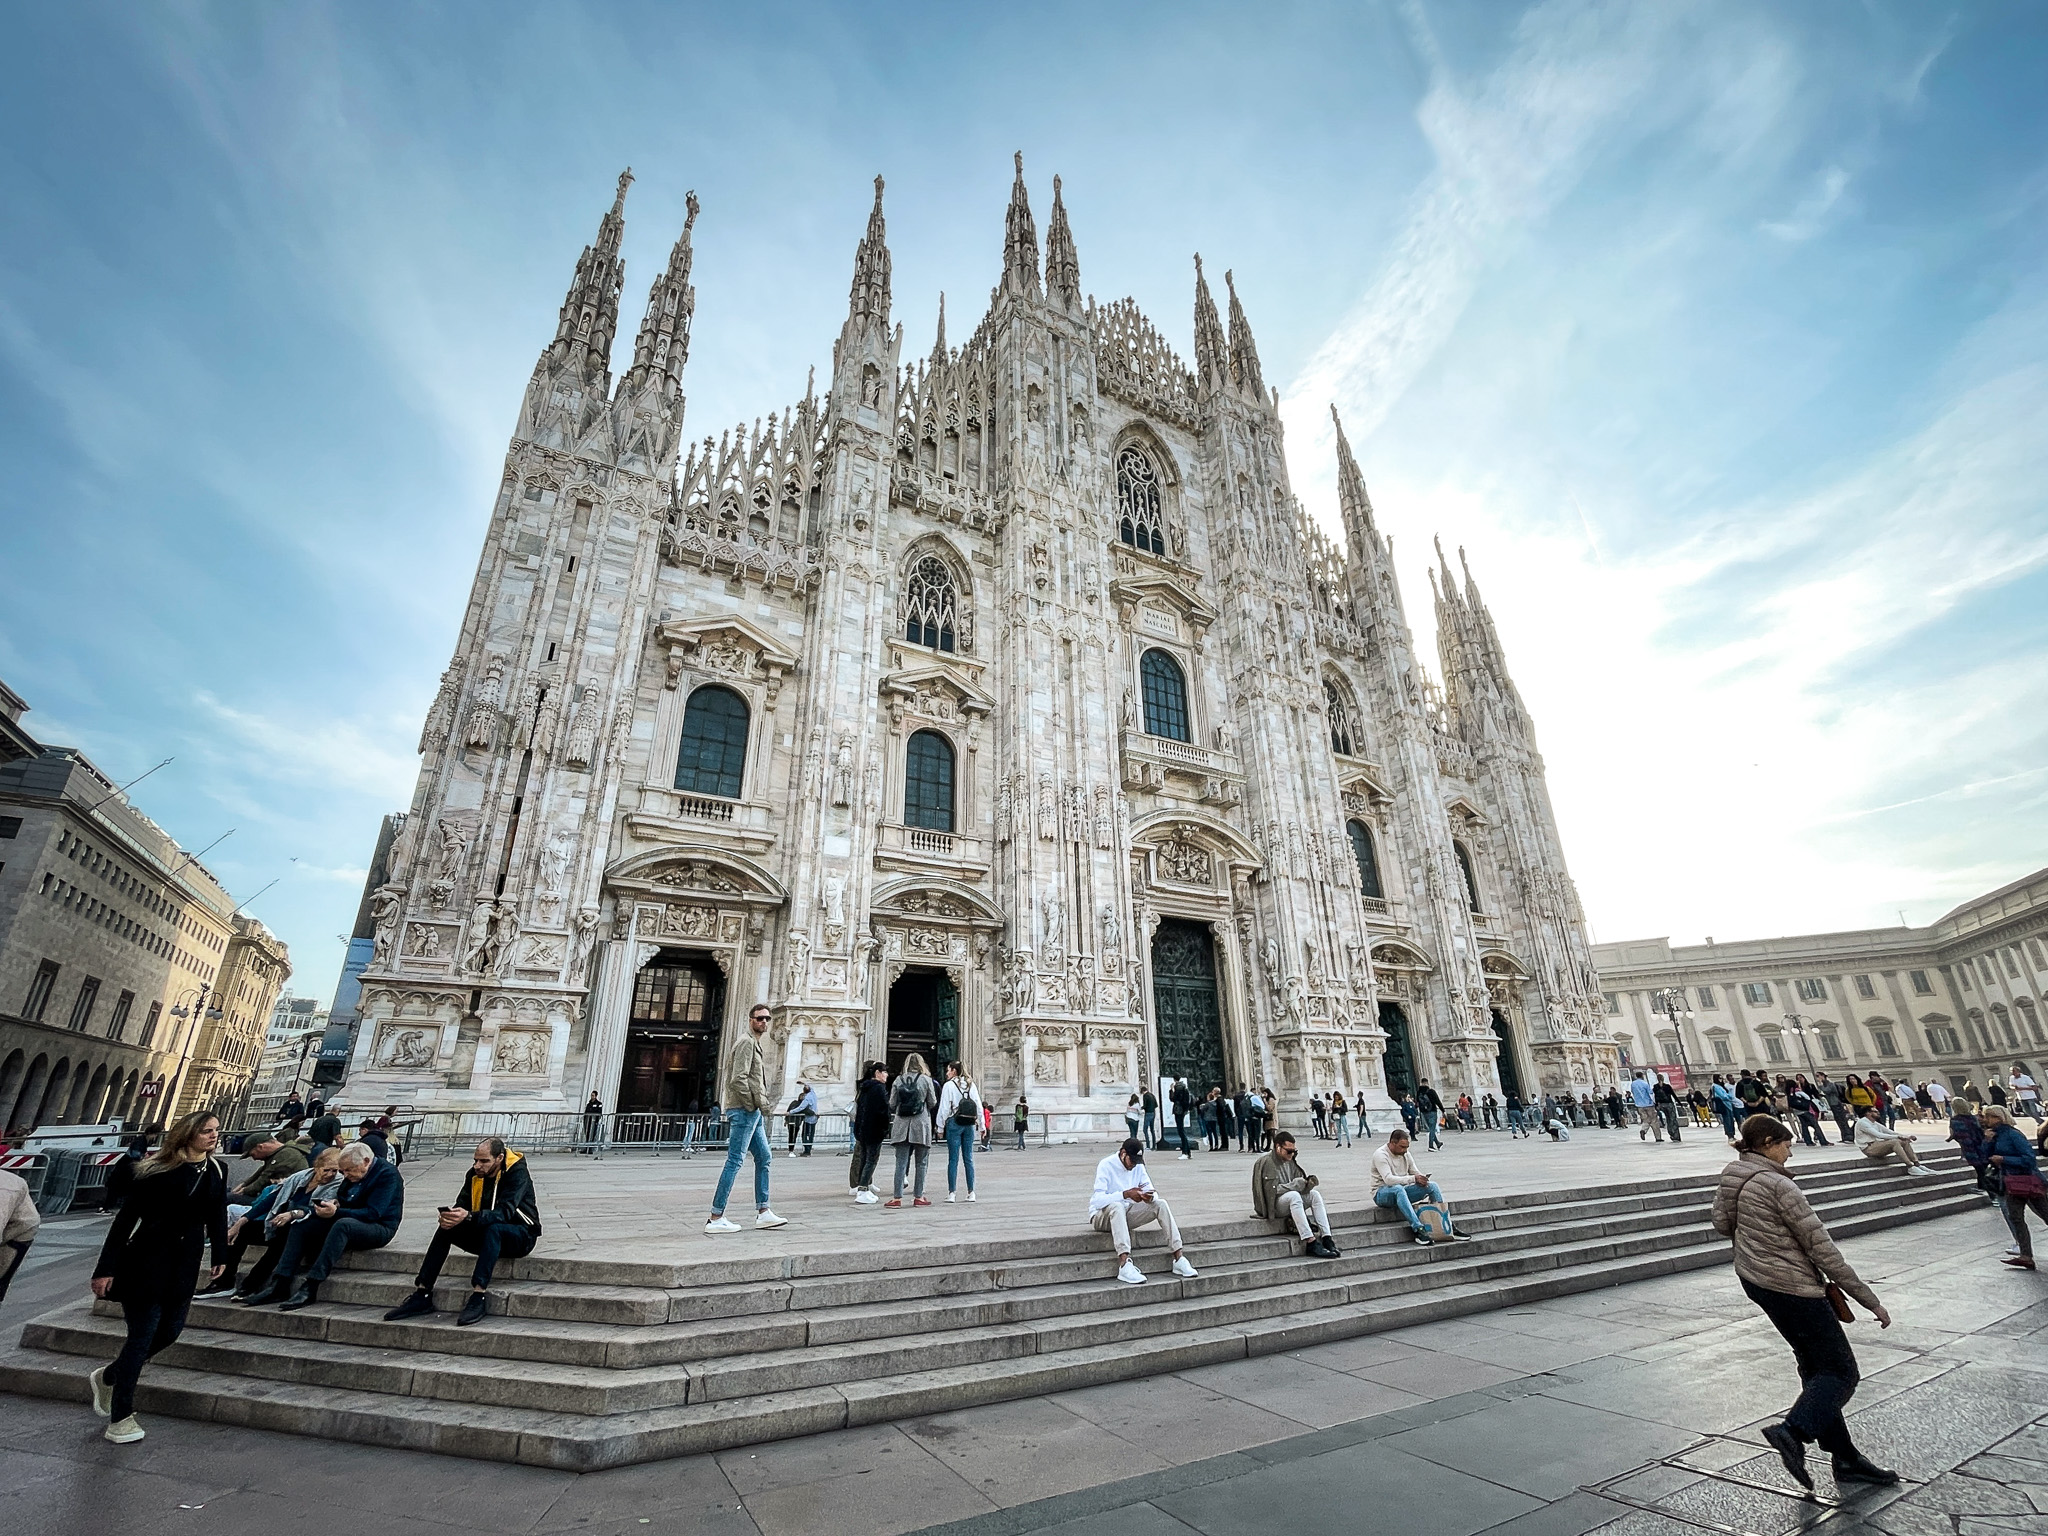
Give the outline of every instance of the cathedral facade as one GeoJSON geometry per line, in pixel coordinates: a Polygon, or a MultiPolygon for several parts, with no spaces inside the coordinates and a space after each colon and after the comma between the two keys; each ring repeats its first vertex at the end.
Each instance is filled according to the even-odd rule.
{"type": "Polygon", "coordinates": [[[1564,862],[1529,721],[1469,573],[1436,584],[1442,684],[1424,677],[1362,477],[1339,430],[1343,548],[1310,522],[1291,492],[1277,405],[1233,285],[1222,315],[1196,261],[1192,368],[1131,302],[1087,299],[1057,177],[1042,252],[1020,162],[1004,228],[1002,279],[969,335],[910,358],[892,304],[880,178],[825,389],[751,427],[685,443],[683,381],[693,307],[690,217],[650,292],[623,376],[610,370],[622,291],[623,176],[525,393],[457,646],[423,730],[421,776],[381,887],[346,1100],[447,1110],[575,1110],[590,1092],[621,1113],[705,1110],[750,1006],[770,1003],[787,1094],[801,1078],[843,1107],[865,1061],[962,1060],[994,1102],[1025,1093],[1036,1111],[1116,1115],[1141,1084],[1272,1085],[1290,1106],[1337,1087],[1382,1111],[1421,1079],[1451,1093],[1596,1086],[1617,1075],[1581,913],[1564,862]]]}

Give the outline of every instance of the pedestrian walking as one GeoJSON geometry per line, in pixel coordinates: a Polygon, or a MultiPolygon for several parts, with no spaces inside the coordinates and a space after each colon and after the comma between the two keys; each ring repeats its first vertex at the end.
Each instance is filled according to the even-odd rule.
{"type": "Polygon", "coordinates": [[[1340,1146],[1349,1146],[1352,1142],[1348,1124],[1350,1108],[1340,1090],[1333,1094],[1330,1109],[1331,1122],[1334,1130],[1336,1144],[1340,1146]]]}
{"type": "Polygon", "coordinates": [[[2043,1119],[2040,1091],[2035,1079],[2026,1069],[2024,1063],[2015,1063],[2009,1082],[2012,1106],[2017,1114],[2039,1121],[2043,1119]]]}
{"type": "Polygon", "coordinates": [[[1239,1133],[1239,1119],[1237,1111],[1241,1106],[1241,1099],[1235,1099],[1225,1094],[1219,1085],[1213,1093],[1219,1135],[1216,1151],[1228,1151],[1239,1133]]]}
{"type": "Polygon", "coordinates": [[[1318,1089],[1312,1096],[1310,1103],[1312,1134],[1316,1139],[1329,1139],[1328,1118],[1328,1107],[1318,1089]]]}
{"type": "Polygon", "coordinates": [[[1519,1094],[1509,1093],[1506,1100],[1506,1116],[1511,1139],[1522,1138],[1526,1139],[1531,1134],[1526,1125],[1525,1106],[1519,1094]]]}
{"type": "Polygon", "coordinates": [[[1029,1108],[1026,1097],[1020,1093],[1013,1111],[1013,1125],[1017,1150],[1025,1150],[1025,1142],[1028,1125],[1029,1108]]]}
{"type": "Polygon", "coordinates": [[[0,1170],[0,1302],[4,1302],[9,1283],[24,1261],[40,1227],[41,1218],[33,1202],[25,1180],[11,1172],[0,1170]]]}
{"type": "Polygon", "coordinates": [[[1843,1292],[1858,1301],[1887,1329],[1892,1319],[1880,1300],[1847,1263],[1786,1168],[1795,1141],[1792,1131],[1774,1117],[1756,1113],[1746,1119],[1737,1143],[1740,1156],[1723,1171],[1713,1206],[1713,1227],[1734,1242],[1734,1265],[1743,1290],[1792,1347],[1803,1389],[1783,1421],[1762,1431],[1794,1479],[1810,1491],[1814,1485],[1806,1464],[1806,1446],[1814,1443],[1831,1455],[1835,1483],[1897,1484],[1898,1473],[1872,1464],[1854,1445],[1842,1413],[1861,1377],[1841,1320],[1848,1308],[1843,1292]]]}
{"type": "Polygon", "coordinates": [[[137,1168],[135,1183],[110,1226],[91,1280],[92,1295],[121,1305],[128,1337],[115,1360],[90,1374],[94,1411],[109,1421],[103,1437],[120,1445],[142,1440],[144,1431],[134,1416],[134,1395],[145,1364],[176,1341],[183,1329],[196,1286],[202,1249],[210,1247],[214,1265],[210,1279],[219,1279],[226,1261],[226,1169],[218,1155],[219,1117],[203,1111],[184,1115],[170,1127],[160,1148],[137,1168]]]}
{"type": "Polygon", "coordinates": [[[1735,1117],[1738,1102],[1722,1074],[1713,1075],[1708,1095],[1710,1107],[1720,1120],[1725,1138],[1732,1141],[1736,1135],[1735,1117]]]}
{"type": "Polygon", "coordinates": [[[1802,1141],[1807,1145],[1830,1146],[1822,1129],[1819,1106],[1802,1082],[1795,1084],[1787,1099],[1799,1127],[1802,1141]]]}
{"type": "Polygon", "coordinates": [[[1143,1091],[1141,1102],[1143,1117],[1143,1136],[1149,1149],[1157,1149],[1159,1143],[1157,1133],[1159,1110],[1159,1100],[1152,1087],[1148,1086],[1143,1091]]]}
{"type": "Polygon", "coordinates": [[[930,1206],[924,1193],[933,1128],[932,1117],[939,1097],[922,1056],[915,1052],[908,1054],[891,1090],[892,1129],[891,1139],[895,1147],[894,1193],[884,1205],[889,1208],[901,1207],[906,1171],[914,1161],[913,1207],[930,1206]]]}
{"type": "Polygon", "coordinates": [[[1655,1088],[1643,1073],[1637,1072],[1630,1083],[1630,1096],[1634,1105],[1639,1125],[1639,1140],[1648,1140],[1654,1135],[1656,1141],[1661,1144],[1664,1138],[1662,1124],[1656,1110],[1655,1088]]]}
{"type": "Polygon", "coordinates": [[[788,1223],[773,1212],[770,1203],[772,1149],[765,1126],[765,1116],[772,1101],[768,1078],[766,1038],[773,1012],[766,1004],[757,1004],[749,1011],[748,1032],[733,1047],[722,1086],[722,1100],[728,1123],[727,1156],[716,1186],[711,1212],[703,1230],[713,1235],[739,1232],[740,1226],[726,1218],[725,1209],[742,1162],[752,1157],[757,1230],[777,1228],[788,1223]]]}
{"type": "Polygon", "coordinates": [[[577,1149],[581,1154],[593,1154],[599,1141],[603,1124],[603,1105],[599,1094],[593,1090],[583,1107],[582,1139],[583,1145],[577,1149]]]}
{"type": "Polygon", "coordinates": [[[1442,1144],[1439,1134],[1439,1124],[1443,1116],[1444,1106],[1441,1096],[1425,1079],[1418,1084],[1416,1099],[1419,1119],[1427,1131],[1427,1146],[1430,1151],[1440,1149],[1442,1144]]]}
{"type": "Polygon", "coordinates": [[[948,1204],[957,1202],[959,1166],[965,1161],[967,1203],[976,1203],[974,1161],[975,1142],[980,1128],[982,1106],[978,1092],[963,1064],[956,1062],[947,1065],[947,1080],[938,1102],[938,1118],[944,1129],[948,1150],[947,1180],[948,1184],[948,1204]]]}
{"type": "Polygon", "coordinates": [[[1267,1103],[1257,1089],[1253,1088],[1246,1092],[1240,1114],[1240,1150],[1262,1151],[1267,1118],[1267,1103]]]}
{"type": "Polygon", "coordinates": [[[802,1150],[798,1155],[806,1157],[812,1155],[819,1116],[819,1100],[814,1084],[804,1081],[792,1107],[791,1148],[795,1147],[798,1134],[802,1137],[802,1150]]]}
{"type": "Polygon", "coordinates": [[[1134,1090],[1129,1096],[1124,1112],[1128,1134],[1132,1137],[1139,1137],[1142,1120],[1141,1098],[1134,1090]]]}
{"type": "Polygon", "coordinates": [[[1191,1160],[1191,1152],[1187,1132],[1187,1122],[1193,1111],[1193,1096],[1184,1076],[1174,1080],[1169,1093],[1169,1102],[1173,1116],[1175,1134],[1182,1160],[1191,1160]]]}
{"type": "Polygon", "coordinates": [[[2019,1251],[2002,1261],[2012,1267],[2030,1270],[2036,1269],[2032,1241],[2025,1215],[2029,1212],[2048,1224],[2048,1186],[2041,1175],[2036,1149],[2014,1124],[2008,1111],[1998,1106],[1987,1106],[1979,1118],[1988,1139],[1988,1164],[1997,1171],[1997,1178],[2007,1219],[2019,1251]]]}

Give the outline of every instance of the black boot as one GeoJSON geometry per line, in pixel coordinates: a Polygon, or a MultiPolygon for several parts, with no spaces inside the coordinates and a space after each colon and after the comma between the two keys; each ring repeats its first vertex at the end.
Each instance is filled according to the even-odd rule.
{"type": "Polygon", "coordinates": [[[250,1306],[270,1305],[283,1300],[290,1293],[291,1277],[273,1274],[267,1283],[257,1290],[246,1293],[238,1293],[235,1299],[239,1304],[250,1306]]]}
{"type": "Polygon", "coordinates": [[[1880,1467],[1870,1461],[1858,1451],[1847,1457],[1837,1456],[1833,1459],[1832,1471],[1836,1484],[1857,1483],[1879,1486],[1894,1486],[1901,1480],[1897,1471],[1880,1467]]]}
{"type": "Polygon", "coordinates": [[[430,1292],[424,1289],[416,1289],[397,1307],[384,1314],[384,1321],[394,1322],[431,1314],[436,1310],[430,1292]]]}
{"type": "Polygon", "coordinates": [[[1341,1254],[1331,1235],[1327,1233],[1322,1235],[1321,1241],[1324,1251],[1324,1258],[1339,1258],[1341,1254]]]}
{"type": "Polygon", "coordinates": [[[1765,1428],[1762,1432],[1763,1438],[1778,1454],[1789,1475],[1804,1488],[1811,1491],[1813,1487],[1811,1475],[1807,1468],[1805,1445],[1788,1425],[1780,1423],[1765,1428]]]}
{"type": "Polygon", "coordinates": [[[473,1291],[457,1319],[457,1326],[470,1326],[483,1321],[488,1314],[487,1292],[473,1291]]]}
{"type": "Polygon", "coordinates": [[[319,1282],[301,1280],[291,1292],[288,1298],[280,1304],[280,1311],[288,1311],[301,1309],[312,1304],[318,1300],[319,1282]]]}

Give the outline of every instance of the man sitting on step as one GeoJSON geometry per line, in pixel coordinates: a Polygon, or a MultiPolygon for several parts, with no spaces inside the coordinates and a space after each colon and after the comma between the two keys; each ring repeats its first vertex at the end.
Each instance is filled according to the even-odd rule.
{"type": "Polygon", "coordinates": [[[1291,1222],[1304,1244],[1305,1257],[1338,1258],[1317,1177],[1301,1167],[1293,1134],[1276,1130],[1273,1150],[1257,1162],[1252,1173],[1252,1196],[1256,1215],[1264,1220],[1291,1222]]]}
{"type": "Polygon", "coordinates": [[[340,1149],[340,1166],[343,1184],[336,1197],[313,1204],[308,1218],[294,1224],[286,1237],[277,1270],[268,1288],[252,1304],[262,1305],[277,1301],[291,1287],[280,1310],[296,1310],[317,1301],[319,1287],[346,1250],[384,1247],[396,1233],[403,1211],[403,1181],[396,1163],[376,1157],[369,1146],[358,1140],[340,1149]]]}
{"type": "MultiPolygon", "coordinates": [[[[1447,1226],[1449,1221],[1448,1205],[1439,1188],[1426,1174],[1418,1170],[1410,1153],[1411,1139],[1405,1129],[1390,1132],[1387,1142],[1375,1151],[1372,1163],[1372,1191],[1375,1204],[1383,1208],[1397,1209],[1410,1226],[1417,1244],[1427,1246],[1433,1244],[1414,1208],[1414,1201],[1419,1198],[1436,1204],[1444,1210],[1447,1226]]],[[[1469,1240],[1465,1234],[1452,1229],[1449,1234],[1456,1242],[1469,1240]]]]}
{"type": "Polygon", "coordinates": [[[452,1245],[477,1255],[471,1293],[456,1320],[458,1326],[474,1325],[488,1315],[488,1291],[497,1261],[502,1257],[517,1259],[530,1254],[541,1231],[533,1183],[522,1155],[497,1138],[487,1138],[476,1147],[471,1168],[453,1205],[439,1209],[437,1228],[416,1279],[414,1293],[384,1317],[387,1323],[434,1313],[433,1289],[452,1245]]]}
{"type": "Polygon", "coordinates": [[[1090,1222],[1096,1231],[1112,1233],[1116,1252],[1118,1281],[1141,1285],[1147,1278],[1131,1260],[1131,1228],[1155,1222],[1161,1226],[1172,1257],[1172,1273],[1183,1278],[1194,1278],[1198,1273],[1182,1252],[1182,1240],[1170,1209],[1155,1191],[1143,1166],[1144,1146],[1138,1137],[1124,1139],[1117,1152],[1100,1161],[1090,1202],[1090,1222]]]}
{"type": "Polygon", "coordinates": [[[1908,1174],[1926,1176],[1932,1171],[1921,1166],[1910,1135],[1903,1135],[1885,1125],[1882,1110],[1874,1103],[1864,1107],[1854,1127],[1854,1143],[1866,1157],[1875,1161],[1897,1156],[1905,1166],[1908,1174]]]}

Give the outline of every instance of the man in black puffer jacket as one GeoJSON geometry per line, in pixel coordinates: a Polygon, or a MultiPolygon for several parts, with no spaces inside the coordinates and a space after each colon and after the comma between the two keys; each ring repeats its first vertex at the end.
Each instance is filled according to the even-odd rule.
{"type": "Polygon", "coordinates": [[[534,1187],[522,1155],[508,1149],[503,1141],[492,1137],[479,1144],[455,1204],[441,1208],[433,1238],[416,1280],[414,1293],[384,1317],[386,1321],[397,1321],[434,1313],[433,1288],[452,1245],[477,1255],[470,1296],[456,1320],[458,1326],[473,1325],[488,1315],[488,1288],[499,1257],[520,1258],[531,1252],[541,1232],[534,1187]]]}

